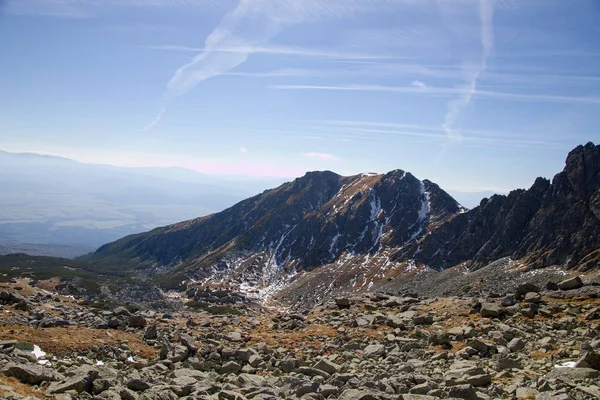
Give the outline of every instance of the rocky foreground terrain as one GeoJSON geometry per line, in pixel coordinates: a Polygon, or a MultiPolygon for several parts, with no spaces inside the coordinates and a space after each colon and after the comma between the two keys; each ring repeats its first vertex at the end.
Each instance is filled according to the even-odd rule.
{"type": "Polygon", "coordinates": [[[0,397],[4,399],[185,399],[340,399],[344,400],[457,398],[462,399],[589,399],[600,398],[600,288],[596,281],[576,276],[543,285],[523,281],[502,296],[422,297],[406,292],[361,294],[354,297],[338,297],[301,313],[264,307],[231,294],[204,292],[205,301],[225,299],[229,301],[204,311],[185,299],[173,298],[170,309],[158,311],[131,304],[96,303],[54,294],[51,280],[31,286],[27,280],[16,280],[0,286],[0,397]]]}

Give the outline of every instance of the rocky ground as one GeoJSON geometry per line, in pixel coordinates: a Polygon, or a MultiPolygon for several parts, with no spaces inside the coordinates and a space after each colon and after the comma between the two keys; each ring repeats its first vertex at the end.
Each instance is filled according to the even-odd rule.
{"type": "Polygon", "coordinates": [[[175,300],[173,310],[156,311],[131,304],[92,303],[58,295],[21,280],[0,286],[0,397],[6,399],[201,399],[235,400],[284,398],[361,400],[380,399],[426,399],[445,398],[474,399],[518,398],[541,399],[600,399],[600,286],[573,277],[562,282],[517,284],[508,295],[421,297],[407,293],[368,293],[354,297],[340,297],[300,313],[239,302],[222,307],[190,308],[175,300]]]}

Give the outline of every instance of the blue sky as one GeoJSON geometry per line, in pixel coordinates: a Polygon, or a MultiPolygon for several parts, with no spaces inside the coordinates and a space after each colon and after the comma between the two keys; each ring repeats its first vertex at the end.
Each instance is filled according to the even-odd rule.
{"type": "Polygon", "coordinates": [[[310,170],[332,170],[345,175],[363,172],[382,172],[400,168],[456,191],[503,190],[530,186],[536,176],[550,177],[561,170],[568,150],[588,141],[600,142],[600,3],[596,0],[79,0],[0,0],[0,149],[60,155],[87,162],[134,166],[181,166],[212,174],[293,177],[310,170]]]}

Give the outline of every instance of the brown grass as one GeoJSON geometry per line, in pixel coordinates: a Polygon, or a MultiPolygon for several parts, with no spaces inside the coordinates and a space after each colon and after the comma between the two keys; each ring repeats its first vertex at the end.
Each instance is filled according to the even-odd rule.
{"type": "Polygon", "coordinates": [[[530,357],[534,359],[545,359],[552,358],[557,352],[557,350],[549,350],[545,352],[539,351],[537,351],[531,354],[530,357]]]}
{"type": "Polygon", "coordinates": [[[134,334],[116,330],[103,330],[72,326],[57,328],[49,328],[35,329],[25,326],[0,326],[0,337],[4,339],[13,339],[31,342],[39,345],[42,350],[55,355],[67,355],[73,352],[85,351],[95,346],[100,346],[106,344],[113,345],[122,341],[126,341],[130,350],[135,354],[147,359],[152,359],[157,355],[158,350],[144,343],[142,339],[134,334]]]}
{"type": "MultiPolygon", "coordinates": [[[[12,392],[16,393],[25,397],[30,396],[39,399],[45,399],[44,393],[42,391],[33,389],[31,386],[23,384],[13,377],[7,377],[1,374],[0,375],[0,386],[9,386],[13,388],[12,392]]],[[[8,392],[4,390],[0,389],[0,398],[7,398],[8,392]]]]}

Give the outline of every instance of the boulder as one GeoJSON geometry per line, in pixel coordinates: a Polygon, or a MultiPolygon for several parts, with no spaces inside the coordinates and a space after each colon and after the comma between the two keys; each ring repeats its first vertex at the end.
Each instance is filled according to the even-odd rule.
{"type": "Polygon", "coordinates": [[[45,381],[54,381],[59,379],[59,375],[49,368],[46,368],[39,365],[8,363],[4,370],[4,374],[10,377],[14,377],[23,383],[33,385],[38,385],[45,381]]]}
{"type": "Polygon", "coordinates": [[[600,354],[592,351],[586,351],[578,360],[575,365],[576,368],[589,368],[594,369],[600,371],[600,354]]]}
{"type": "Polygon", "coordinates": [[[563,281],[558,284],[558,288],[561,290],[571,290],[580,288],[584,286],[583,282],[579,276],[578,276],[563,281]]]}
{"type": "Polygon", "coordinates": [[[496,318],[500,317],[504,314],[504,310],[497,304],[496,303],[492,303],[486,302],[488,303],[482,303],[480,313],[482,317],[489,318],[496,318]]]}
{"type": "Polygon", "coordinates": [[[63,393],[69,391],[74,391],[78,393],[85,392],[91,392],[93,380],[98,376],[98,371],[88,366],[81,368],[71,377],[59,382],[55,382],[51,384],[46,391],[46,394],[51,395],[63,393]]]}
{"type": "Polygon", "coordinates": [[[127,382],[127,388],[133,391],[138,392],[142,392],[150,388],[150,385],[146,382],[140,379],[136,378],[132,379],[127,382]]]}
{"type": "Polygon", "coordinates": [[[539,287],[531,282],[529,282],[518,285],[515,290],[515,298],[520,299],[522,299],[526,294],[531,292],[535,293],[539,293],[540,291],[539,287]]]}
{"type": "Polygon", "coordinates": [[[385,346],[380,344],[372,344],[374,345],[370,345],[363,349],[363,355],[368,358],[375,358],[380,357],[385,355],[386,351],[385,346]]]}
{"type": "Polygon", "coordinates": [[[333,374],[338,372],[341,370],[341,366],[327,359],[322,359],[316,363],[313,367],[314,368],[321,370],[328,373],[329,374],[333,374]]]}
{"type": "Polygon", "coordinates": [[[146,322],[145,318],[139,315],[133,315],[129,317],[129,326],[133,328],[142,328],[146,326],[146,322]]]}
{"type": "Polygon", "coordinates": [[[152,340],[157,339],[158,335],[157,328],[158,327],[154,324],[147,328],[144,334],[144,339],[148,340],[152,340]]]}

